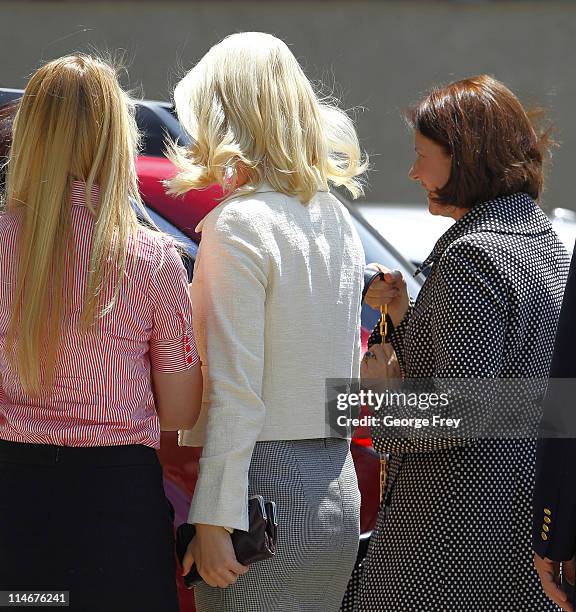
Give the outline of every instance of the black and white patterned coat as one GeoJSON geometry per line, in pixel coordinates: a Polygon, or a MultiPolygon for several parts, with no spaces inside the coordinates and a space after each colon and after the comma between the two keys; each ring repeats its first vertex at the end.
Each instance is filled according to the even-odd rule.
{"type": "MultiPolygon", "coordinates": [[[[478,439],[467,444],[443,448],[442,441],[423,437],[386,438],[383,432],[374,442],[378,451],[391,453],[386,492],[364,566],[358,610],[376,612],[544,611],[557,609],[544,595],[532,565],[531,542],[531,501],[534,477],[536,442],[532,439],[478,439]]],[[[407,378],[545,378],[549,371],[556,327],[569,265],[568,254],[537,204],[524,193],[477,204],[442,236],[424,265],[433,267],[413,307],[390,337],[407,378]]]]}

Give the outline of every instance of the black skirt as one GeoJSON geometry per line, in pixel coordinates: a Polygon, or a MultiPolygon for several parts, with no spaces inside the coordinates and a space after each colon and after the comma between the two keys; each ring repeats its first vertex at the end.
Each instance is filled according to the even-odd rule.
{"type": "Polygon", "coordinates": [[[163,490],[162,470],[154,449],[142,445],[86,448],[14,443],[0,440],[0,590],[70,591],[70,609],[81,611],[178,612],[171,508],[163,490]]]}

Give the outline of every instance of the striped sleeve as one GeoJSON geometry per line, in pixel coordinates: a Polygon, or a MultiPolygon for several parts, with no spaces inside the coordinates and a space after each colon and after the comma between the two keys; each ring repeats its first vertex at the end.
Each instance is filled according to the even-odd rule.
{"type": "Polygon", "coordinates": [[[152,369],[159,372],[174,373],[188,369],[197,364],[199,360],[192,328],[192,308],[188,290],[187,274],[179,253],[173,243],[166,243],[163,247],[163,254],[161,262],[151,284],[151,295],[154,305],[153,327],[150,339],[150,360],[152,369]]]}

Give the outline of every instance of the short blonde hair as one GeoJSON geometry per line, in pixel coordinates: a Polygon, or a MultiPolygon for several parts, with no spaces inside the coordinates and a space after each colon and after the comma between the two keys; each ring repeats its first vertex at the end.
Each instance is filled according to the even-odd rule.
{"type": "Polygon", "coordinates": [[[59,345],[62,321],[67,313],[65,271],[71,243],[70,211],[71,183],[74,178],[85,182],[87,206],[95,218],[83,315],[86,330],[97,316],[111,308],[119,292],[127,261],[127,244],[138,230],[139,224],[129,199],[141,206],[135,164],[139,140],[132,101],[120,86],[114,69],[102,60],[84,55],[71,55],[51,61],[36,71],[27,85],[14,121],[12,142],[7,169],[6,209],[21,216],[18,244],[18,270],[8,335],[9,353],[17,368],[22,386],[28,394],[36,395],[51,384],[59,345]],[[110,282],[115,287],[114,296],[109,304],[101,304],[101,297],[110,282]],[[99,204],[91,200],[91,192],[94,183],[100,187],[99,204]]]}
{"type": "Polygon", "coordinates": [[[186,75],[175,88],[174,97],[177,114],[183,127],[192,139],[192,144],[186,147],[173,143],[169,145],[168,155],[180,171],[168,184],[169,193],[180,194],[217,183],[223,187],[226,194],[252,192],[265,180],[277,191],[297,196],[306,204],[319,189],[328,190],[330,184],[346,187],[354,199],[363,193],[361,176],[367,168],[367,159],[362,154],[352,119],[331,101],[319,99],[295,57],[284,42],[266,33],[248,32],[230,35],[213,47],[186,75]],[[238,188],[237,175],[238,164],[246,184],[238,188]]]}

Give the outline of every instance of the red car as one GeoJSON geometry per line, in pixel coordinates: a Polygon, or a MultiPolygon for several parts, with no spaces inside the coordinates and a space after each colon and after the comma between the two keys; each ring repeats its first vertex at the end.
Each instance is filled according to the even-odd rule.
{"type": "MultiPolygon", "coordinates": [[[[194,231],[197,224],[219,201],[221,191],[217,186],[206,190],[190,192],[180,199],[166,195],[162,181],[174,176],[176,169],[164,154],[166,136],[186,144],[188,139],[174,115],[172,107],[168,103],[143,101],[137,107],[137,122],[144,135],[143,149],[137,160],[137,165],[141,194],[151,216],[160,228],[178,238],[186,246],[189,257],[188,267],[190,274],[201,236],[194,231]]],[[[163,467],[166,494],[175,508],[175,527],[186,521],[190,501],[195,486],[201,449],[177,446],[177,432],[163,432],[159,454],[163,467]]],[[[369,533],[375,522],[379,500],[379,457],[372,448],[368,431],[357,431],[351,446],[362,497],[361,514],[361,530],[363,534],[369,533]]],[[[367,262],[378,262],[392,269],[401,270],[406,278],[410,294],[415,298],[422,284],[422,279],[412,277],[415,268],[407,261],[355,211],[354,206],[343,201],[351,214],[363,244],[367,262]]],[[[364,351],[370,333],[378,318],[378,314],[364,304],[362,311],[362,343],[364,351]]],[[[186,590],[180,578],[178,582],[181,610],[189,612],[194,610],[193,592],[186,590]]],[[[21,96],[22,90],[0,89],[0,106],[21,96]]]]}

